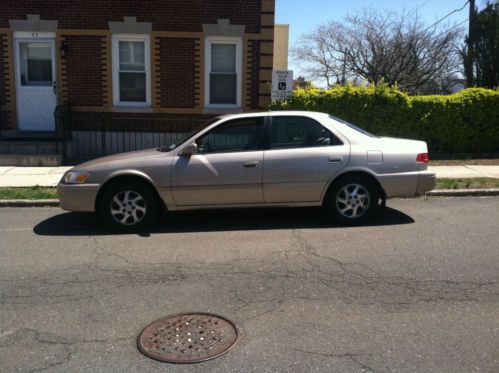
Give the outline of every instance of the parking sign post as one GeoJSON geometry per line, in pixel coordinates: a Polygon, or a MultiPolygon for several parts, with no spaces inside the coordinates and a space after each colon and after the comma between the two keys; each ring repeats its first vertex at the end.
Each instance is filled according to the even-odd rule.
{"type": "Polygon", "coordinates": [[[289,98],[291,96],[293,89],[293,71],[289,70],[273,70],[272,75],[272,89],[271,96],[272,100],[285,99],[289,98]]]}

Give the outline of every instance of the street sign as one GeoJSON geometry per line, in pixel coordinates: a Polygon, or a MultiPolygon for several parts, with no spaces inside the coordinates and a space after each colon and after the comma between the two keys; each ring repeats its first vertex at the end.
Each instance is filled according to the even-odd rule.
{"type": "Polygon", "coordinates": [[[293,87],[293,71],[289,70],[273,70],[272,75],[272,88],[271,97],[273,100],[280,99],[285,99],[290,97],[292,93],[293,87]]]}

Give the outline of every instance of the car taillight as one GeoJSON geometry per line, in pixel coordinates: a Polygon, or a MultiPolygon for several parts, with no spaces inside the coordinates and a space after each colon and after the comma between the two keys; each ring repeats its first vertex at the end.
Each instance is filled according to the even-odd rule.
{"type": "Polygon", "coordinates": [[[429,161],[429,154],[427,153],[419,153],[417,156],[416,161],[420,163],[428,163],[429,161]]]}

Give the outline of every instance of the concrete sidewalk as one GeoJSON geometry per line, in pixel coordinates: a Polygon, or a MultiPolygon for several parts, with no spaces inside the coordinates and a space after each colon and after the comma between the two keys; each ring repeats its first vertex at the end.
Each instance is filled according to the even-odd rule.
{"type": "Polygon", "coordinates": [[[40,186],[51,187],[56,186],[66,171],[72,167],[0,167],[0,187],[19,187],[40,186]]]}
{"type": "Polygon", "coordinates": [[[455,166],[429,166],[428,169],[436,173],[437,177],[441,179],[458,178],[499,178],[499,166],[487,165],[471,165],[455,166]]]}
{"type": "MultiPolygon", "coordinates": [[[[70,167],[0,167],[0,187],[17,187],[42,186],[51,187],[56,186],[62,176],[70,167]]],[[[499,178],[499,166],[471,165],[463,166],[430,166],[429,170],[434,171],[438,178],[475,178],[479,177],[490,178],[499,178]]]]}

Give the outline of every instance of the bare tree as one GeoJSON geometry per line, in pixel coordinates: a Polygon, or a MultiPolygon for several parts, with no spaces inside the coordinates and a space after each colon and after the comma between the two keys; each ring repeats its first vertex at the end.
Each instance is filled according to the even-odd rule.
{"type": "Polygon", "coordinates": [[[376,83],[383,81],[391,85],[397,84],[400,88],[411,93],[425,93],[438,90],[442,77],[450,75],[458,69],[460,59],[456,45],[461,33],[460,29],[435,25],[431,27],[425,26],[416,15],[405,12],[399,13],[390,11],[380,12],[365,9],[360,14],[347,17],[344,22],[329,22],[320,26],[310,34],[304,35],[292,51],[293,57],[304,65],[304,69],[311,78],[324,80],[328,87],[337,83],[342,83],[360,78],[366,81],[376,83]]]}

